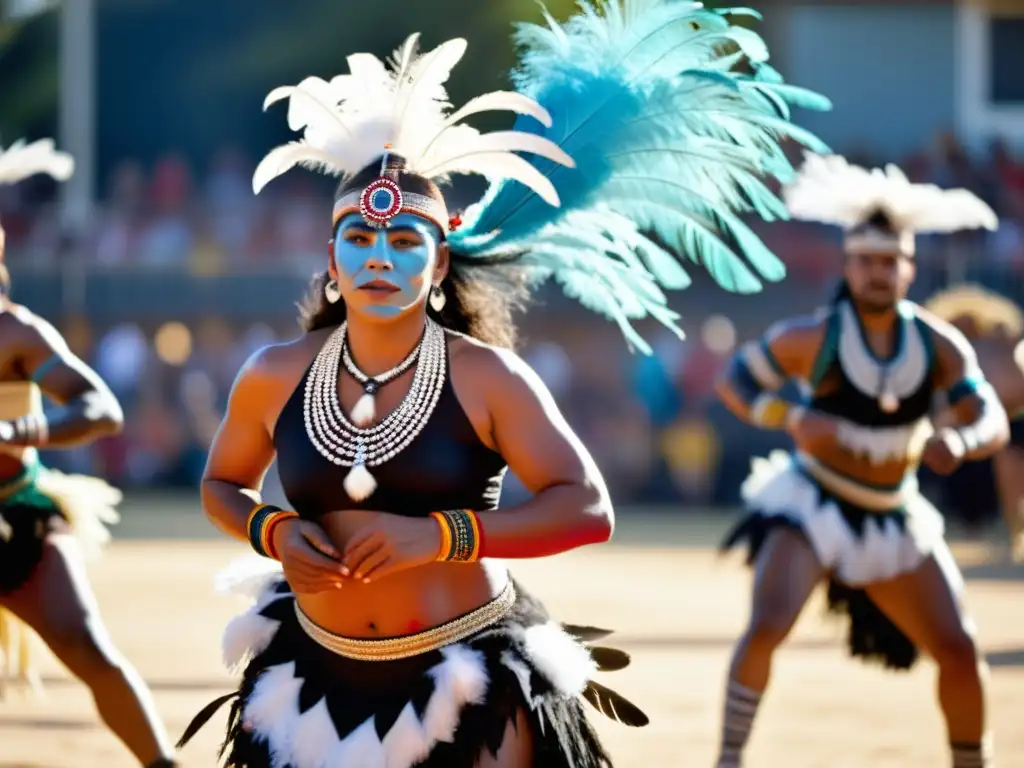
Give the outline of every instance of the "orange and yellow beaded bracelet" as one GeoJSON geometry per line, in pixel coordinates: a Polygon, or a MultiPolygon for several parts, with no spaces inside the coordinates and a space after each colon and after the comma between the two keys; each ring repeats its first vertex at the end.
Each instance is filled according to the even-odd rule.
{"type": "Polygon", "coordinates": [[[482,535],[478,515],[470,510],[454,510],[441,512],[432,512],[431,516],[438,522],[441,531],[442,543],[437,560],[447,562],[474,562],[479,559],[482,535]]]}
{"type": "Polygon", "coordinates": [[[257,553],[271,559],[279,559],[277,554],[273,547],[273,531],[277,524],[287,519],[297,518],[298,514],[294,511],[284,510],[273,505],[262,504],[255,507],[250,513],[247,520],[247,533],[250,544],[257,553]]]}

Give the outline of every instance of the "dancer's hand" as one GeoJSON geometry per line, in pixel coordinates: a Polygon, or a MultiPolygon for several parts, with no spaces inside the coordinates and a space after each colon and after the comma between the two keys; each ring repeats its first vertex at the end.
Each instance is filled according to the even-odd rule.
{"type": "Polygon", "coordinates": [[[955,471],[962,462],[966,454],[966,446],[963,439],[957,431],[949,428],[938,430],[927,442],[922,453],[922,462],[936,473],[942,475],[948,475],[955,471]]]}
{"type": "Polygon", "coordinates": [[[836,443],[839,426],[839,420],[831,416],[808,410],[802,413],[799,417],[792,420],[786,429],[798,448],[812,454],[824,449],[832,447],[836,443]]]}
{"type": "Polygon", "coordinates": [[[355,578],[364,582],[374,581],[394,573],[435,561],[440,551],[442,540],[439,525],[433,518],[415,518],[380,512],[368,524],[349,539],[342,557],[342,564],[355,578]]]}
{"type": "Polygon", "coordinates": [[[340,556],[321,527],[311,522],[293,518],[278,523],[273,530],[273,546],[281,561],[285,578],[295,593],[316,593],[341,588],[344,582],[340,556]]]}

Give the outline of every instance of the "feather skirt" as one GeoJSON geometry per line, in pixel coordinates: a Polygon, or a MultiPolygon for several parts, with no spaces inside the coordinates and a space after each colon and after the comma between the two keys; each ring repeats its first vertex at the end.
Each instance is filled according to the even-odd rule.
{"type": "MultiPolygon", "coordinates": [[[[34,464],[26,467],[23,474],[0,485],[0,595],[15,592],[25,584],[42,558],[45,541],[52,533],[73,533],[87,556],[96,556],[110,537],[106,525],[117,521],[116,506],[121,497],[120,492],[98,479],[66,474],[34,464]]],[[[34,632],[11,612],[0,607],[0,691],[8,682],[39,689],[40,685],[34,658],[40,642],[34,632]]]]}
{"type": "Polygon", "coordinates": [[[748,564],[753,565],[770,533],[781,526],[802,532],[821,564],[830,572],[827,596],[829,612],[849,617],[848,647],[852,656],[896,670],[910,669],[918,658],[918,648],[874,603],[863,586],[915,570],[929,555],[935,555],[946,568],[953,560],[942,537],[942,518],[922,496],[912,497],[904,506],[883,512],[862,508],[830,491],[808,474],[788,455],[780,452],[767,459],[755,460],[755,468],[744,487],[743,495],[748,511],[727,535],[721,549],[727,550],[746,542],[748,564]]]}
{"type": "Polygon", "coordinates": [[[510,724],[523,712],[531,730],[534,765],[555,768],[602,768],[613,765],[584,713],[584,697],[612,718],[629,725],[646,725],[648,719],[635,705],[590,679],[595,670],[620,669],[629,663],[628,655],[615,649],[585,647],[582,640],[608,634],[601,629],[555,625],[541,604],[519,589],[514,607],[505,617],[466,640],[410,658],[393,661],[359,661],[333,654],[309,638],[295,617],[294,596],[284,580],[276,578],[260,591],[253,607],[230,622],[224,637],[225,662],[231,667],[244,666],[240,689],[210,703],[190,724],[178,745],[183,747],[221,705],[233,700],[222,754],[227,768],[471,768],[485,753],[496,755],[510,724]]]}

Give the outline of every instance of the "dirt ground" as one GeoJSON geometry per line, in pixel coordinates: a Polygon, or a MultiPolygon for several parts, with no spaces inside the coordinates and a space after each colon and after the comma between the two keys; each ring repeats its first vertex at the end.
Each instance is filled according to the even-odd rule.
{"type": "MultiPolygon", "coordinates": [[[[735,561],[720,561],[710,549],[637,547],[628,544],[591,549],[543,561],[514,564],[517,576],[564,619],[617,628],[617,643],[634,654],[632,667],[602,679],[642,705],[652,719],[647,729],[632,729],[595,717],[619,768],[711,766],[725,670],[732,643],[746,617],[749,576],[735,561]]],[[[794,636],[776,660],[773,685],[762,709],[749,752],[749,766],[769,768],[936,768],[947,764],[942,725],[934,698],[934,668],[927,661],[911,674],[895,676],[848,661],[840,643],[842,628],[823,617],[820,601],[806,611],[794,636]]],[[[117,643],[151,684],[172,736],[176,739],[193,714],[232,685],[219,663],[219,630],[240,604],[211,593],[213,573],[244,549],[238,544],[222,541],[115,542],[106,559],[93,567],[94,581],[107,622],[117,643]]],[[[128,768],[134,762],[96,719],[88,692],[47,657],[48,697],[40,702],[11,697],[0,703],[0,766],[12,768],[128,768]]],[[[1024,588],[1023,573],[968,566],[970,604],[979,622],[983,646],[992,666],[992,714],[1000,766],[1024,766],[1024,588]]],[[[187,748],[181,758],[186,768],[212,768],[226,707],[187,748]]],[[[960,548],[957,555],[970,566],[978,553],[960,548]]]]}

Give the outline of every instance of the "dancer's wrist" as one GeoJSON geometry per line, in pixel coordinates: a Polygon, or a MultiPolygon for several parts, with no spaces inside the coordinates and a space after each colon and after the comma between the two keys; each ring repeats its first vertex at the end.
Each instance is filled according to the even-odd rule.
{"type": "Polygon", "coordinates": [[[431,513],[431,517],[437,522],[440,533],[440,540],[436,560],[443,562],[475,562],[481,557],[482,534],[478,516],[471,510],[453,510],[431,513]]]}
{"type": "Polygon", "coordinates": [[[788,430],[793,429],[806,414],[807,410],[804,406],[795,404],[783,399],[772,393],[763,393],[750,405],[749,418],[751,424],[768,429],[781,429],[788,430]]]}
{"type": "Polygon", "coordinates": [[[28,447],[41,447],[47,444],[49,436],[49,422],[44,414],[29,414],[12,421],[6,421],[0,422],[0,443],[5,443],[13,445],[28,447]]]}
{"type": "Polygon", "coordinates": [[[299,519],[297,513],[267,504],[260,504],[251,511],[248,517],[246,527],[248,537],[250,544],[255,551],[262,556],[277,560],[280,549],[280,542],[278,537],[286,533],[286,522],[299,519]]]}
{"type": "Polygon", "coordinates": [[[291,530],[292,525],[296,525],[301,521],[297,514],[293,514],[278,518],[274,523],[268,536],[270,555],[272,559],[280,561],[280,554],[283,550],[285,541],[291,530]]]}

